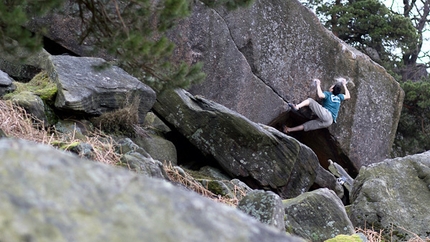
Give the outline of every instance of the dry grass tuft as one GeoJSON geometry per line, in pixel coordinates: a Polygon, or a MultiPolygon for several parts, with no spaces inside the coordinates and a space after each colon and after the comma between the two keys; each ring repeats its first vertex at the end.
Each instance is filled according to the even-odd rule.
{"type": "Polygon", "coordinates": [[[94,156],[94,160],[97,161],[108,164],[114,164],[118,163],[120,159],[120,155],[115,152],[115,141],[110,137],[97,130],[88,136],[82,139],[77,139],[75,133],[69,134],[60,133],[52,129],[44,129],[41,121],[34,122],[35,118],[30,115],[21,107],[13,105],[11,101],[6,101],[0,100],[0,117],[1,121],[0,128],[7,136],[32,141],[38,143],[45,144],[58,147],[60,143],[64,150],[68,150],[69,145],[76,143],[89,143],[93,148],[94,156]]]}
{"type": "MultiPolygon", "coordinates": [[[[189,189],[201,195],[209,198],[215,201],[229,205],[235,207],[238,205],[239,201],[238,196],[233,197],[235,198],[230,198],[223,196],[218,195],[209,190],[187,173],[183,171],[177,169],[170,164],[168,165],[164,164],[164,168],[168,175],[170,180],[183,185],[189,189]]],[[[235,185],[235,189],[234,193],[239,195],[244,196],[245,192],[240,189],[235,185]]]]}
{"type": "Polygon", "coordinates": [[[127,100],[124,107],[120,109],[111,112],[105,113],[98,117],[92,119],[91,122],[96,126],[100,128],[100,129],[109,133],[122,133],[128,135],[133,135],[135,131],[134,128],[137,123],[139,118],[138,113],[138,109],[140,100],[137,96],[131,102],[127,100]]]}
{"type": "MultiPolygon", "coordinates": [[[[369,242],[378,242],[393,241],[393,239],[388,239],[388,241],[385,235],[384,237],[384,230],[382,230],[376,231],[374,228],[370,229],[366,229],[356,228],[356,233],[361,233],[365,235],[368,241],[369,242]]],[[[409,242],[430,242],[430,238],[424,238],[426,239],[421,238],[417,235],[403,228],[399,228],[409,233],[414,235],[414,237],[406,241],[409,242]]]]}
{"type": "Polygon", "coordinates": [[[4,132],[7,136],[12,137],[23,139],[45,144],[49,143],[50,137],[45,130],[43,130],[41,122],[33,122],[34,118],[25,111],[25,109],[15,105],[10,101],[0,101],[0,118],[2,121],[0,127],[4,132]]]}
{"type": "Polygon", "coordinates": [[[382,230],[378,232],[374,230],[370,229],[366,229],[356,228],[356,233],[361,233],[365,235],[368,241],[369,242],[380,242],[384,241],[383,239],[382,230]]]}
{"type": "Polygon", "coordinates": [[[121,157],[122,156],[115,151],[116,143],[113,139],[112,137],[104,135],[104,134],[100,132],[96,132],[91,135],[92,136],[87,137],[87,143],[91,144],[94,150],[94,160],[98,161],[102,163],[113,165],[119,164],[121,157]]]}
{"type": "Polygon", "coordinates": [[[170,180],[177,183],[181,184],[190,189],[206,197],[208,197],[213,198],[218,196],[201,185],[201,183],[197,181],[187,173],[177,169],[170,164],[163,164],[164,168],[167,173],[170,180]]]}

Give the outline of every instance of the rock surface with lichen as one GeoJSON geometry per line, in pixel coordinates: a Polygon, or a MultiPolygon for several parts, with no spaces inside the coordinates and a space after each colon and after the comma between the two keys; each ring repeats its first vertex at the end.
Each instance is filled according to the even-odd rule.
{"type": "Polygon", "coordinates": [[[240,210],[248,214],[257,219],[263,223],[273,226],[281,231],[285,231],[285,227],[284,218],[285,213],[283,208],[282,199],[276,194],[272,192],[268,191],[255,190],[250,192],[242,199],[241,199],[237,207],[240,210]]]}
{"type": "Polygon", "coordinates": [[[298,242],[304,240],[278,231],[233,208],[202,197],[192,192],[179,189],[166,181],[150,178],[122,169],[80,159],[76,156],[59,151],[44,145],[12,139],[0,139],[0,167],[2,172],[0,213],[3,222],[0,228],[0,241],[7,241],[133,241],[203,241],[249,241],[298,242]]]}
{"type": "Polygon", "coordinates": [[[351,235],[355,233],[353,225],[349,219],[343,204],[333,191],[323,188],[311,192],[305,193],[292,199],[284,200],[285,218],[285,227],[286,231],[294,234],[311,241],[324,241],[326,240],[342,234],[347,235],[351,235]]]}
{"type": "Polygon", "coordinates": [[[423,238],[430,237],[430,170],[430,151],[425,153],[399,158],[385,160],[385,161],[362,168],[357,178],[355,179],[351,195],[351,200],[350,217],[353,224],[358,227],[364,227],[371,224],[373,228],[390,232],[394,239],[404,241],[413,238],[417,235],[423,238]]]}
{"type": "MultiPolygon", "coordinates": [[[[224,171],[232,177],[243,180],[253,188],[267,189],[275,192],[283,198],[291,198],[309,190],[316,180],[316,172],[319,165],[316,155],[311,150],[294,139],[268,126],[255,123],[241,115],[218,104],[202,97],[194,96],[183,90],[176,90],[159,95],[153,108],[154,112],[161,116],[180,133],[184,136],[203,153],[214,158],[224,171]]],[[[335,180],[333,175],[331,179],[335,180]]]]}
{"type": "Polygon", "coordinates": [[[108,66],[102,67],[106,62],[101,58],[64,56],[51,56],[49,64],[46,65],[45,69],[53,82],[57,83],[57,94],[55,102],[55,107],[61,110],[71,113],[98,116],[104,113],[120,109],[132,104],[137,99],[139,114],[139,122],[143,123],[147,113],[155,101],[156,96],[155,91],[117,66],[108,66]]]}
{"type": "MultiPolygon", "coordinates": [[[[334,78],[338,76],[346,76],[352,81],[347,85],[353,97],[342,105],[337,123],[328,130],[338,142],[334,144],[347,155],[357,171],[361,166],[384,160],[389,155],[400,115],[404,94],[400,86],[390,74],[366,55],[346,44],[335,36],[322,25],[315,14],[296,0],[257,0],[249,7],[231,11],[220,8],[212,9],[199,2],[193,5],[193,11],[190,17],[180,22],[176,30],[171,32],[171,38],[177,45],[176,57],[179,62],[185,60],[190,63],[204,61],[204,71],[207,75],[206,81],[193,87],[188,91],[195,95],[201,95],[243,115],[255,122],[268,124],[286,110],[287,102],[299,102],[309,97],[316,98],[316,89],[311,80],[319,77],[322,81],[322,88],[326,90],[335,83],[334,78]]],[[[310,144],[315,146],[319,145],[310,138],[310,144]]],[[[331,159],[336,159],[335,154],[329,154],[331,159]]]]}

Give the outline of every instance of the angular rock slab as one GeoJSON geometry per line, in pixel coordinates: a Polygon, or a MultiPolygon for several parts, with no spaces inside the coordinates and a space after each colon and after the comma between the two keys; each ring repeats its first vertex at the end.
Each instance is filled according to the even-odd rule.
{"type": "Polygon", "coordinates": [[[382,229],[387,233],[397,236],[400,240],[405,241],[411,238],[416,234],[423,238],[430,237],[430,152],[400,158],[390,159],[362,168],[353,185],[351,195],[351,201],[350,216],[351,220],[356,227],[372,226],[376,229],[382,229]]]}
{"type": "Polygon", "coordinates": [[[0,215],[0,241],[79,241],[83,242],[112,241],[151,241],[164,242],[185,241],[194,242],[207,241],[211,242],[238,241],[298,242],[304,240],[297,237],[289,236],[274,229],[231,207],[218,203],[192,192],[181,189],[164,180],[150,178],[122,169],[81,159],[75,156],[44,145],[14,139],[0,139],[0,168],[2,181],[0,185],[0,215]]]}
{"type": "Polygon", "coordinates": [[[286,231],[312,241],[324,241],[341,234],[354,234],[354,227],[347,215],[345,208],[340,200],[333,191],[324,188],[322,189],[318,189],[311,192],[305,193],[295,198],[284,201],[285,215],[286,213],[285,220],[286,231]]]}
{"type": "Polygon", "coordinates": [[[316,170],[319,165],[316,155],[311,150],[294,139],[268,126],[252,122],[243,116],[221,105],[201,97],[194,96],[183,90],[169,91],[158,97],[153,109],[155,113],[175,128],[193,144],[205,154],[212,156],[231,177],[243,180],[252,188],[270,189],[283,198],[294,197],[309,190],[316,178],[316,170]]]}
{"type": "Polygon", "coordinates": [[[100,115],[104,113],[116,110],[132,104],[136,97],[139,99],[139,122],[143,123],[146,114],[152,106],[155,101],[156,95],[154,91],[149,87],[117,66],[106,67],[105,69],[95,69],[95,67],[106,64],[104,60],[100,58],[82,57],[77,57],[62,55],[60,56],[50,56],[51,63],[47,67],[51,79],[57,83],[58,91],[57,97],[55,101],[55,106],[60,109],[78,113],[93,115],[100,115]]]}

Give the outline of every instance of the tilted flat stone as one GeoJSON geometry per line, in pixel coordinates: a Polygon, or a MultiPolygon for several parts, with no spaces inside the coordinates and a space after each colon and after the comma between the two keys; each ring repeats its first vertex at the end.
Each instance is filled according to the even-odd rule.
{"type": "Polygon", "coordinates": [[[47,67],[49,76],[57,83],[58,89],[58,93],[55,102],[55,106],[60,109],[80,114],[99,115],[125,107],[132,104],[136,97],[139,101],[139,122],[143,122],[146,114],[152,106],[155,101],[156,94],[152,89],[124,71],[124,70],[116,66],[112,66],[101,69],[94,68],[106,63],[102,58],[81,57],[77,57],[62,55],[60,56],[50,56],[51,63],[47,67]]]}
{"type": "Polygon", "coordinates": [[[121,157],[121,162],[123,166],[127,167],[131,170],[149,177],[151,177],[169,180],[168,176],[161,162],[150,157],[146,157],[141,154],[137,152],[128,152],[121,157]]]}
{"type": "Polygon", "coordinates": [[[263,188],[271,190],[285,198],[293,197],[307,191],[313,185],[316,178],[316,170],[319,165],[316,155],[311,150],[294,139],[268,126],[252,122],[245,117],[221,105],[203,98],[194,96],[183,90],[169,91],[158,97],[153,109],[156,114],[162,116],[164,120],[172,125],[194,145],[205,154],[212,156],[231,177],[243,180],[252,188],[263,188]]]}
{"type": "Polygon", "coordinates": [[[48,146],[20,140],[0,138],[0,167],[2,179],[0,186],[0,212],[1,216],[0,241],[75,241],[86,242],[109,241],[113,242],[132,241],[144,241],[173,242],[177,241],[198,242],[204,241],[213,242],[237,241],[252,242],[305,242],[301,238],[288,235],[262,223],[232,207],[204,198],[196,193],[179,188],[164,180],[146,177],[124,169],[81,159],[74,155],[60,151],[48,146]]]}
{"type": "Polygon", "coordinates": [[[161,136],[149,132],[144,136],[139,136],[133,139],[134,142],[145,150],[154,159],[160,161],[165,164],[177,165],[177,153],[175,145],[170,141],[161,136]]]}

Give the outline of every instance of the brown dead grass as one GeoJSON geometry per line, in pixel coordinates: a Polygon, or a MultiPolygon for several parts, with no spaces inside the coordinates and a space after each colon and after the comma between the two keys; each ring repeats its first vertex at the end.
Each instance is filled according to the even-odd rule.
{"type": "MultiPolygon", "coordinates": [[[[391,233],[390,236],[384,235],[384,231],[382,230],[378,231],[372,228],[373,229],[368,229],[356,228],[356,233],[361,233],[365,235],[368,241],[369,242],[381,242],[396,241],[392,239],[387,239],[387,237],[392,237],[391,233]]],[[[409,242],[430,242],[430,238],[424,238],[426,239],[421,238],[417,235],[408,230],[403,228],[398,228],[410,234],[415,235],[410,239],[406,241],[409,242]]]]}
{"type": "MultiPolygon", "coordinates": [[[[9,137],[17,138],[58,147],[58,144],[72,144],[78,142],[82,142],[90,144],[94,150],[94,160],[104,163],[113,165],[118,163],[120,159],[120,155],[115,152],[115,141],[110,137],[97,130],[89,136],[87,136],[82,140],[76,138],[75,132],[71,134],[64,134],[52,129],[44,129],[42,121],[36,119],[30,115],[22,108],[13,104],[9,101],[0,100],[0,120],[3,120],[0,124],[0,129],[9,137]]],[[[67,151],[67,145],[65,147],[67,151]]]]}
{"type": "MultiPolygon", "coordinates": [[[[233,198],[218,195],[212,192],[205,187],[199,182],[197,181],[185,171],[184,172],[180,171],[174,167],[170,164],[164,164],[164,168],[166,171],[170,180],[177,183],[181,184],[187,188],[201,195],[209,198],[215,201],[226,204],[230,206],[236,207],[239,202],[238,196],[237,195],[233,198]]],[[[236,185],[234,193],[239,195],[243,195],[243,191],[239,189],[236,185]]]]}
{"type": "Polygon", "coordinates": [[[131,96],[127,96],[125,102],[124,107],[114,111],[105,113],[98,117],[92,118],[91,122],[95,124],[99,129],[109,133],[122,133],[126,135],[133,135],[135,132],[135,124],[137,124],[139,119],[138,111],[140,100],[137,96],[131,100],[131,96]]]}
{"type": "Polygon", "coordinates": [[[370,229],[366,229],[356,228],[356,233],[361,233],[365,235],[368,241],[369,242],[380,242],[384,241],[383,238],[382,231],[377,232],[377,231],[370,229]]]}
{"type": "Polygon", "coordinates": [[[216,194],[213,193],[204,187],[197,181],[187,173],[179,170],[174,167],[170,164],[165,164],[164,167],[167,173],[170,180],[174,182],[178,183],[184,186],[189,189],[194,191],[206,197],[208,197],[212,198],[217,197],[216,194]]]}
{"type": "Polygon", "coordinates": [[[22,108],[18,106],[13,105],[11,101],[0,101],[0,118],[1,122],[0,127],[8,137],[13,137],[32,141],[45,144],[49,143],[50,137],[45,130],[42,129],[40,123],[35,123],[30,115],[22,108]]]}

